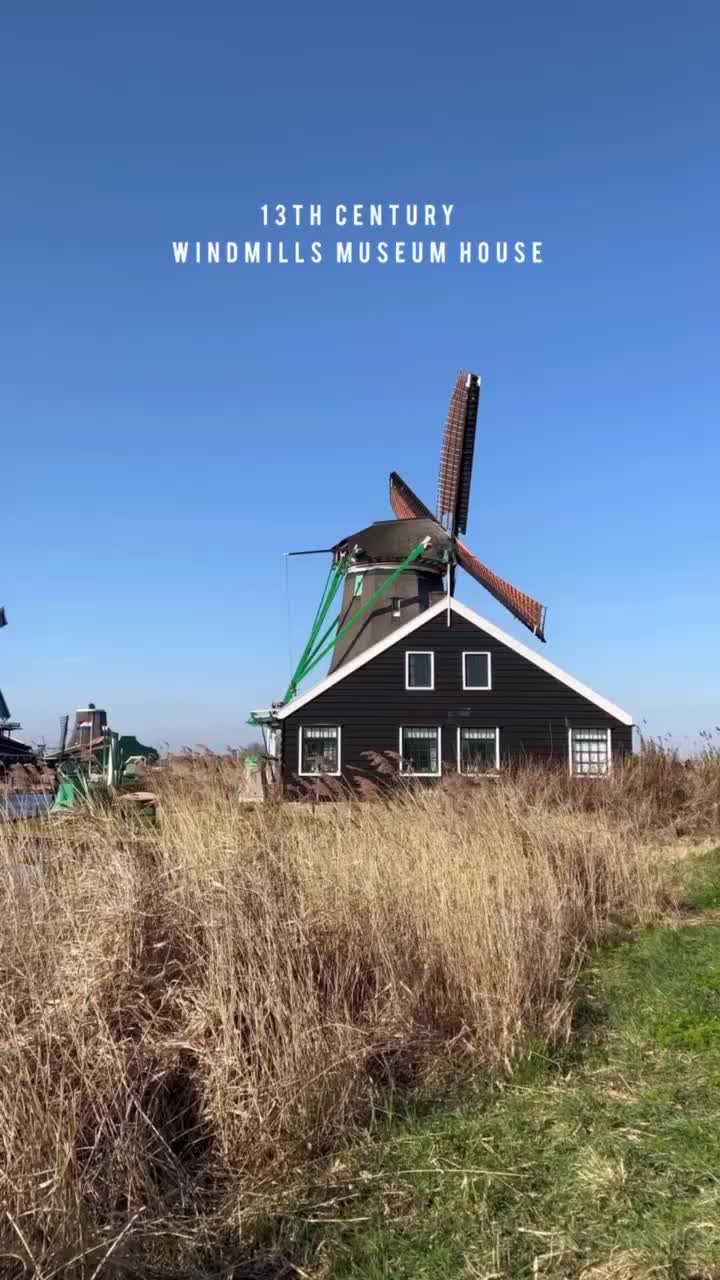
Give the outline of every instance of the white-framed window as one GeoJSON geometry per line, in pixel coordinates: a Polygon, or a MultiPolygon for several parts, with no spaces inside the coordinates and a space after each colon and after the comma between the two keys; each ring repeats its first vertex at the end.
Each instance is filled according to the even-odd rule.
{"type": "Polygon", "coordinates": [[[441,727],[419,727],[400,727],[399,738],[400,768],[402,773],[417,776],[439,776],[441,772],[441,727]]]}
{"type": "Polygon", "coordinates": [[[462,653],[462,664],[463,690],[491,690],[491,653],[486,651],[469,651],[462,653]]]}
{"type": "Polygon", "coordinates": [[[569,728],[569,764],[571,774],[585,776],[599,776],[607,774],[611,767],[611,728],[569,728]]]}
{"type": "Polygon", "coordinates": [[[397,618],[401,617],[401,597],[391,597],[392,609],[392,617],[397,618]]]}
{"type": "Polygon", "coordinates": [[[406,651],[405,659],[406,689],[415,689],[430,690],[434,689],[434,653],[430,651],[406,651]]]}
{"type": "Polygon", "coordinates": [[[500,757],[499,728],[476,728],[459,726],[457,732],[457,752],[458,772],[462,774],[490,774],[498,772],[500,767],[500,757]]]}
{"type": "Polygon", "coordinates": [[[341,728],[337,726],[321,726],[310,725],[299,727],[299,774],[305,776],[321,774],[335,776],[340,775],[341,747],[341,728]]]}
{"type": "Polygon", "coordinates": [[[357,597],[362,595],[363,585],[363,573],[356,573],[355,577],[353,593],[353,597],[357,597]]]}

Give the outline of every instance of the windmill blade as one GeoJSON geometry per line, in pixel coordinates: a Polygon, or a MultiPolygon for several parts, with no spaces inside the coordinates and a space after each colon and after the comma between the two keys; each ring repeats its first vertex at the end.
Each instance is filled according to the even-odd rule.
{"type": "Polygon", "coordinates": [[[466,532],[480,388],[480,375],[460,371],[451,396],[445,426],[442,446],[438,486],[437,519],[453,534],[466,532]]]}
{"type": "Polygon", "coordinates": [[[540,639],[545,641],[544,630],[546,608],[533,598],[518,589],[494,573],[475,556],[462,540],[457,538],[457,559],[464,569],[540,639]]]}
{"type": "Polygon", "coordinates": [[[394,470],[390,475],[390,502],[395,516],[400,519],[423,518],[435,521],[435,517],[428,507],[423,503],[394,470]]]}

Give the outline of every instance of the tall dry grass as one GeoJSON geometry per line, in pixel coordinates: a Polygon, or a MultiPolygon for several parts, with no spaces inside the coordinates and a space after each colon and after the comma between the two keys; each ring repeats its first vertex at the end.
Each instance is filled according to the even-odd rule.
{"type": "Polygon", "coordinates": [[[621,915],[636,918],[652,909],[656,888],[643,828],[629,806],[589,812],[550,779],[496,781],[479,788],[407,794],[369,804],[270,807],[249,813],[235,804],[233,762],[164,785],[160,828],[143,830],[113,816],[70,819],[59,825],[1,831],[0,892],[0,1276],[101,1276],[121,1264],[141,1274],[182,1273],[241,1254],[262,1214],[291,1203],[312,1162],[337,1148],[355,1126],[367,1124],[393,1088],[422,1088],[439,1063],[461,1058],[502,1071],[531,1034],[553,1034],[566,1025],[577,958],[621,915]]]}

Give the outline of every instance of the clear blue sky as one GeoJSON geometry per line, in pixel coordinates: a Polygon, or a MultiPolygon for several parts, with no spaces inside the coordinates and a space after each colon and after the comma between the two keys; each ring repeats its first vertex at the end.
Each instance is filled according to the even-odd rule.
{"type": "MultiPolygon", "coordinates": [[[[468,541],[483,560],[549,605],[547,655],[663,733],[685,742],[720,721],[720,636],[718,368],[718,165],[720,10],[713,2],[515,3],[249,5],[38,0],[3,13],[0,85],[0,394],[3,536],[0,589],[12,625],[0,633],[0,686],[30,738],[55,738],[59,714],[92,699],[106,706],[116,727],[155,743],[236,743],[247,739],[246,712],[283,694],[288,674],[288,616],[283,551],[323,544],[388,513],[387,474],[394,467],[432,504],[446,399],[459,366],[480,371],[483,387],[468,541]],[[174,267],[172,238],[258,239],[262,202],[449,201],[457,207],[451,239],[541,239],[543,267],[174,267]]],[[[297,655],[324,579],[324,563],[294,561],[290,581],[291,639],[297,655]]],[[[460,576],[459,597],[524,639],[527,634],[476,585],[460,576]]]]}

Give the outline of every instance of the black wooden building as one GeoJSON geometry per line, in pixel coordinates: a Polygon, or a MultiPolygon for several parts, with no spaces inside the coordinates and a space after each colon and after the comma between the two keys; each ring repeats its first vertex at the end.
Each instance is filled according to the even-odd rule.
{"type": "Polygon", "coordinates": [[[395,630],[276,711],[275,741],[286,787],[321,775],[351,780],[372,772],[366,753],[393,753],[403,773],[436,778],[446,773],[491,774],[501,771],[510,761],[537,760],[557,763],[580,775],[606,774],[618,758],[632,749],[632,716],[454,598],[445,597],[407,623],[398,618],[395,630]]]}

